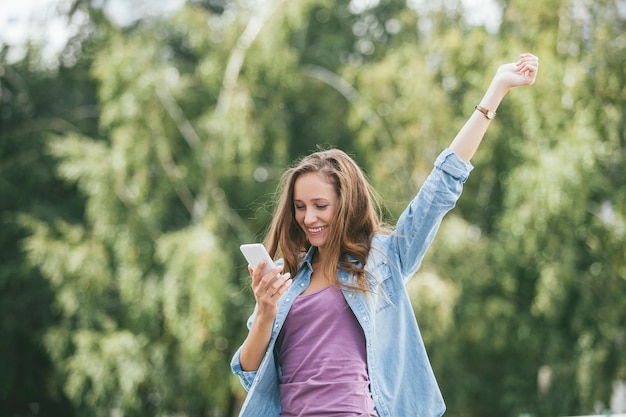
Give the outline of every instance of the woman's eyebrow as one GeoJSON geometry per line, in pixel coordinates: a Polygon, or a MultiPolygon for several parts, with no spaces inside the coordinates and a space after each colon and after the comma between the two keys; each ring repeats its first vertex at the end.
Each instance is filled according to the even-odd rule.
{"type": "MultiPolygon", "coordinates": [[[[320,197],[321,198],[315,198],[309,200],[312,202],[330,202],[328,199],[320,197]]],[[[298,199],[294,199],[293,201],[294,203],[298,202],[302,203],[305,201],[298,199]]]]}

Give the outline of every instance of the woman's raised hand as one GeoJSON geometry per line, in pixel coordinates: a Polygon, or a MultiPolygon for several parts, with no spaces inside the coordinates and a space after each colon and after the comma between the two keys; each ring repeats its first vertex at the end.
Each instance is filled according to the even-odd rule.
{"type": "Polygon", "coordinates": [[[497,81],[502,83],[504,87],[509,88],[532,85],[535,82],[538,70],[539,64],[538,58],[534,55],[530,53],[525,53],[520,55],[520,59],[516,62],[501,65],[498,70],[495,77],[497,81]]]}

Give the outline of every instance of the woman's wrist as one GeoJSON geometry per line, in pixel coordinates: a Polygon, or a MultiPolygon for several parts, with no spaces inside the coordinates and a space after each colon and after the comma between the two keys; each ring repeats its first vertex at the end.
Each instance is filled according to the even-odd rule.
{"type": "Polygon", "coordinates": [[[496,74],[489,86],[485,94],[478,104],[482,107],[494,111],[496,111],[501,102],[508,92],[510,88],[506,84],[504,80],[503,80],[496,74]]]}
{"type": "Polygon", "coordinates": [[[258,310],[255,315],[253,325],[255,325],[261,327],[267,327],[267,326],[271,327],[275,318],[276,314],[273,314],[273,315],[269,312],[265,312],[261,310],[258,310]]]}

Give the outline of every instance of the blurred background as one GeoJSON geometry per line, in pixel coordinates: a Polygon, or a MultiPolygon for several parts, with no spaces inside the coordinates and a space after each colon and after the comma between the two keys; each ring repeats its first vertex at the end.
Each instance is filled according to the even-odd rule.
{"type": "Polygon", "coordinates": [[[295,160],[320,147],[340,147],[355,157],[383,198],[389,222],[393,222],[427,176],[438,153],[447,146],[479,100],[498,66],[529,50],[540,57],[541,67],[535,87],[510,91],[473,162],[476,167],[455,210],[447,216],[421,270],[408,286],[429,354],[448,407],[446,416],[506,417],[625,413],[626,388],[626,0],[341,0],[180,0],[163,2],[111,0],[0,0],[0,416],[186,416],[234,417],[245,395],[228,364],[246,334],[245,322],[254,304],[245,263],[238,244],[262,240],[269,223],[280,173],[295,160]]]}

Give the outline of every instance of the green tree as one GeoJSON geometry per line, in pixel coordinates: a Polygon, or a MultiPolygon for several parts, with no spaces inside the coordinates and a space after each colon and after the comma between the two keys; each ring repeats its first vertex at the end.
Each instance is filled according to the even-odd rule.
{"type": "Polygon", "coordinates": [[[75,188],[54,177],[55,160],[44,151],[47,135],[78,131],[95,133],[98,113],[94,85],[87,73],[88,59],[50,69],[40,64],[38,51],[32,46],[28,54],[18,62],[9,63],[7,59],[8,48],[4,47],[0,55],[0,246],[0,313],[3,318],[0,325],[0,411],[4,415],[25,415],[41,410],[54,414],[71,416],[72,412],[47,353],[42,346],[42,337],[48,327],[58,322],[59,315],[53,304],[54,292],[39,270],[30,268],[24,257],[23,239],[30,233],[17,220],[22,215],[36,216],[44,221],[52,221],[59,216],[77,220],[82,216],[83,200],[76,192],[75,188]]]}

